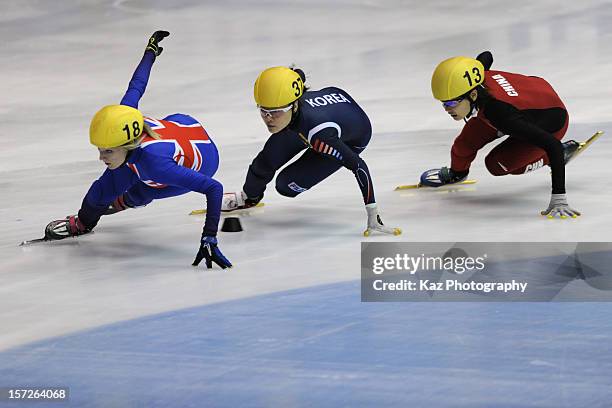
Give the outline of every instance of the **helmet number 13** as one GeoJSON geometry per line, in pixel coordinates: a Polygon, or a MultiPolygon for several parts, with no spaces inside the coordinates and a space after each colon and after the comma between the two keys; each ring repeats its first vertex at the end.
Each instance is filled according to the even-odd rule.
{"type": "MultiPolygon", "coordinates": [[[[482,77],[478,68],[474,67],[473,69],[472,67],[472,72],[474,75],[474,81],[477,85],[478,84],[482,81],[482,77]]],[[[470,87],[473,86],[472,77],[471,77],[469,72],[466,70],[464,75],[462,76],[467,80],[470,87]]]]}
{"type": "Polygon", "coordinates": [[[128,141],[132,138],[136,138],[140,135],[141,131],[139,124],[136,120],[132,124],[132,129],[133,131],[131,135],[130,130],[130,125],[126,123],[122,130],[126,132],[128,141]]]}

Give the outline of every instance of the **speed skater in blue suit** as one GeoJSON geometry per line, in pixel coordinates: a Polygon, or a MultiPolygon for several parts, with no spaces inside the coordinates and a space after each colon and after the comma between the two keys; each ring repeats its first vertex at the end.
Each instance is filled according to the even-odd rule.
{"type": "Polygon", "coordinates": [[[354,175],[361,192],[367,215],[367,222],[364,235],[368,236],[373,231],[396,235],[401,234],[401,230],[383,225],[378,211],[370,170],[360,155],[371,141],[372,129],[369,118],[353,98],[345,90],[335,87],[329,87],[314,91],[305,87],[305,76],[302,70],[288,67],[274,67],[264,70],[258,77],[254,86],[254,97],[262,119],[271,134],[263,148],[249,166],[242,191],[224,194],[222,211],[231,211],[256,205],[263,197],[267,184],[271,182],[277,172],[302,151],[306,150],[299,158],[282,169],[276,177],[276,189],[279,194],[288,197],[295,197],[307,191],[343,167],[351,171],[354,175]]]}
{"type": "Polygon", "coordinates": [[[200,122],[188,115],[177,113],[158,119],[143,116],[138,109],[138,104],[145,91],[153,63],[164,49],[158,45],[170,33],[166,31],[156,31],[149,39],[143,56],[130,81],[128,88],[119,105],[105,106],[94,115],[90,127],[90,143],[99,149],[99,158],[107,167],[101,177],[92,184],[84,198],[77,214],[49,223],[45,231],[45,239],[54,240],[86,234],[94,229],[102,215],[115,213],[129,208],[147,205],[153,200],[181,195],[191,191],[205,194],[207,211],[199,248],[193,265],[197,266],[204,258],[208,269],[214,263],[224,269],[232,267],[230,261],[223,255],[218,246],[217,235],[223,192],[222,184],[212,178],[219,166],[219,157],[217,148],[200,122]]]}

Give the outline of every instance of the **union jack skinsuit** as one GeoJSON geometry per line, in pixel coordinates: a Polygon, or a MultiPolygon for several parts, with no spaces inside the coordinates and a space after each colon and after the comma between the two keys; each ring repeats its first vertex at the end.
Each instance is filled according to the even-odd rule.
{"type": "MultiPolygon", "coordinates": [[[[145,122],[160,136],[161,140],[146,136],[139,147],[129,152],[126,162],[115,170],[107,169],[98,180],[93,183],[83,201],[78,217],[89,230],[94,227],[112,202],[119,197],[130,207],[146,205],[155,199],[177,196],[192,191],[199,192],[206,195],[207,211],[204,234],[214,236],[218,228],[223,190],[222,185],[212,177],[218,169],[219,157],[217,149],[204,128],[196,119],[184,114],[174,114],[159,120],[145,116],[145,122]]],[[[120,104],[137,108],[140,99],[144,93],[155,56],[153,52],[147,51],[133,75],[127,91],[120,104]]]]}

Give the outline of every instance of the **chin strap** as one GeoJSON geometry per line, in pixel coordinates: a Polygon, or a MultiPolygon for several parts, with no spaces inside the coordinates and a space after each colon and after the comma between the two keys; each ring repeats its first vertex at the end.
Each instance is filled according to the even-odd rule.
{"type": "Polygon", "coordinates": [[[294,125],[298,118],[300,113],[299,104],[298,100],[297,100],[292,103],[297,104],[298,108],[297,111],[291,110],[291,119],[287,127],[292,127],[290,126],[294,125]]]}
{"type": "Polygon", "coordinates": [[[464,123],[465,121],[467,124],[467,120],[474,116],[478,113],[478,106],[476,102],[470,99],[470,110],[469,112],[464,119],[464,123]]]}
{"type": "MultiPolygon", "coordinates": [[[[468,94],[468,99],[470,103],[470,110],[469,112],[464,119],[464,120],[467,124],[467,120],[478,113],[478,105],[476,100],[473,101],[468,94]]],[[[485,89],[481,86],[474,88],[479,90],[481,89],[485,89]]]]}

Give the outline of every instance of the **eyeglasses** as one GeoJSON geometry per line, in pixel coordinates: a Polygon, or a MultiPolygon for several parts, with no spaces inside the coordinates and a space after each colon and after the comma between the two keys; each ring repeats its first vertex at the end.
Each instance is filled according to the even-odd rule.
{"type": "Polygon", "coordinates": [[[443,107],[448,108],[454,108],[458,106],[465,98],[463,97],[461,97],[459,98],[447,101],[442,101],[443,107]]]}
{"type": "Polygon", "coordinates": [[[278,118],[279,117],[284,113],[288,112],[289,111],[293,108],[293,104],[283,108],[267,109],[264,108],[260,106],[258,107],[260,111],[261,116],[264,117],[278,118]]]}

